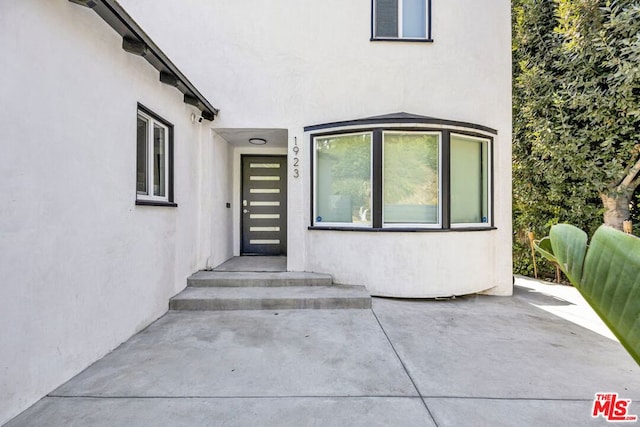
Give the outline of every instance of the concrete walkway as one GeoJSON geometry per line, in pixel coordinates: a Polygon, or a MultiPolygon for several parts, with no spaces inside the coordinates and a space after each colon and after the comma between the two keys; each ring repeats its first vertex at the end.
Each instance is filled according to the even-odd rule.
{"type": "Polygon", "coordinates": [[[374,299],[373,310],[303,310],[212,312],[170,312],[162,318],[7,424],[7,426],[475,426],[572,426],[609,425],[603,418],[591,418],[592,403],[596,392],[618,392],[621,398],[633,399],[629,413],[640,416],[640,368],[616,341],[551,313],[549,307],[572,307],[581,303],[553,295],[556,291],[572,290],[518,280],[515,297],[472,296],[445,301],[418,301],[374,299]]]}

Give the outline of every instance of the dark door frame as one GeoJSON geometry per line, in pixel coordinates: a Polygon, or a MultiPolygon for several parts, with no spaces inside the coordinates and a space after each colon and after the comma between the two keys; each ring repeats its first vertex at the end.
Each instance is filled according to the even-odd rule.
{"type": "Polygon", "coordinates": [[[272,154],[246,153],[248,154],[241,154],[240,168],[241,166],[240,201],[239,211],[240,213],[240,255],[286,255],[287,251],[287,212],[288,208],[287,191],[288,165],[288,159],[286,154],[272,154]],[[280,243],[277,248],[271,245],[265,245],[265,251],[250,251],[246,250],[248,245],[245,229],[245,215],[244,210],[250,206],[244,206],[243,201],[247,199],[245,192],[246,190],[245,182],[248,177],[245,172],[245,161],[250,158],[263,159],[267,160],[272,159],[278,159],[281,165],[280,172],[281,181],[279,181],[280,193],[279,199],[280,203],[279,209],[280,217],[280,243]]]}

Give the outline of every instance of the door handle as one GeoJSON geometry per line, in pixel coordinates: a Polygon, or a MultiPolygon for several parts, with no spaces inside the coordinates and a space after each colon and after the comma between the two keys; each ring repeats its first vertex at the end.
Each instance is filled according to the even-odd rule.
{"type": "Polygon", "coordinates": [[[245,209],[243,209],[243,213],[246,213],[244,214],[249,213],[249,210],[245,209]]]}

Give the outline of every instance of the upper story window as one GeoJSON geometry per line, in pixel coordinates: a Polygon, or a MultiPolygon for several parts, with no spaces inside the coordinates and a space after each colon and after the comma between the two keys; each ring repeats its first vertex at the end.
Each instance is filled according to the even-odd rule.
{"type": "Polygon", "coordinates": [[[471,133],[434,129],[373,128],[366,130],[316,135],[312,136],[313,168],[313,217],[312,226],[320,228],[343,229],[419,229],[492,228],[491,203],[492,184],[491,179],[492,138],[471,133]]]}
{"type": "Polygon", "coordinates": [[[173,171],[173,126],[144,107],[139,106],[137,116],[136,200],[136,204],[148,204],[173,205],[172,175],[173,171]]]}
{"type": "Polygon", "coordinates": [[[431,0],[372,0],[372,40],[395,40],[418,41],[431,41],[431,0]]]}

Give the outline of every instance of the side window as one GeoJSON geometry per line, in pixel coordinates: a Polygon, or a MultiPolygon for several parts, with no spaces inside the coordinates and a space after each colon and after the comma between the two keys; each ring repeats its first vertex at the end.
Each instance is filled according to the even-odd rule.
{"type": "Polygon", "coordinates": [[[390,40],[398,39],[430,41],[431,37],[430,21],[431,11],[431,0],[373,0],[372,7],[373,21],[373,29],[372,40],[390,40]]]}
{"type": "Polygon", "coordinates": [[[472,225],[486,225],[489,221],[490,215],[489,208],[490,180],[489,176],[490,172],[490,144],[488,140],[464,135],[451,134],[450,150],[451,154],[451,220],[452,226],[461,225],[467,226],[472,225]]]}
{"type": "Polygon", "coordinates": [[[172,189],[172,172],[173,168],[172,161],[172,152],[173,126],[145,108],[139,108],[137,113],[136,186],[136,202],[148,202],[171,203],[173,198],[172,189]]]}

